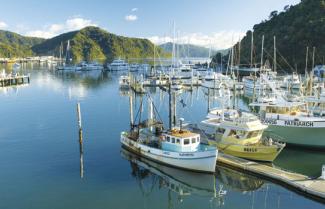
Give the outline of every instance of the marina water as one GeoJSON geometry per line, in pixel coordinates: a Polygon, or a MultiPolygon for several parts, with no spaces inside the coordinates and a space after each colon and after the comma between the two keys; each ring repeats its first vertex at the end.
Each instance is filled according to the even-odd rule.
{"type": "MultiPolygon", "coordinates": [[[[292,208],[325,208],[322,204],[302,196],[281,186],[262,179],[218,166],[216,175],[200,176],[158,165],[136,157],[122,149],[119,140],[121,131],[129,129],[129,108],[127,92],[121,92],[118,87],[118,78],[120,74],[97,71],[70,73],[58,73],[44,66],[23,66],[21,72],[30,73],[31,83],[27,86],[0,88],[0,112],[1,116],[0,137],[0,208],[151,208],[292,208]],[[79,134],[77,129],[76,102],[80,102],[83,122],[83,154],[80,153],[79,142],[79,134]]],[[[299,149],[285,148],[274,163],[277,167],[315,177],[321,176],[321,167],[325,162],[325,156],[322,152],[299,149]]],[[[178,97],[178,116],[197,123],[205,118],[207,111],[207,98],[203,89],[199,88],[191,92],[185,92],[178,97]]],[[[154,88],[149,91],[156,102],[156,107],[164,120],[167,120],[168,110],[168,99],[166,93],[154,88]]],[[[242,109],[248,108],[248,99],[243,96],[238,96],[238,102],[242,109]]]]}

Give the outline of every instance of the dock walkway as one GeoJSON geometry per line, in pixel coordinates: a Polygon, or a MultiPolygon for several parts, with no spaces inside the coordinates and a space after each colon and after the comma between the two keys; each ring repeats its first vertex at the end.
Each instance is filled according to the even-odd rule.
{"type": "Polygon", "coordinates": [[[287,171],[281,169],[256,162],[254,162],[227,155],[219,152],[218,157],[218,164],[233,168],[239,170],[240,170],[269,179],[274,181],[291,189],[293,189],[299,193],[303,194],[319,201],[325,203],[325,180],[319,178],[317,179],[312,179],[307,176],[300,174],[287,171]]]}
{"type": "Polygon", "coordinates": [[[30,83],[30,79],[29,75],[7,75],[9,76],[1,77],[0,78],[0,87],[10,86],[15,85],[19,85],[23,84],[30,83]]]}

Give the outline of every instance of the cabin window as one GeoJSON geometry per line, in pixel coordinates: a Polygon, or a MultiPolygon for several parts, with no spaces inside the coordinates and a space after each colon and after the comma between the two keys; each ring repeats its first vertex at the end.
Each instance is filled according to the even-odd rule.
{"type": "Polygon", "coordinates": [[[176,139],[176,144],[180,144],[180,139],[176,139]]]}
{"type": "Polygon", "coordinates": [[[256,137],[259,135],[259,131],[251,131],[253,132],[249,132],[247,137],[249,138],[256,137]]]}
{"type": "Polygon", "coordinates": [[[167,142],[170,142],[170,137],[168,135],[166,138],[167,142]]]}
{"type": "Polygon", "coordinates": [[[175,138],[172,138],[172,143],[175,143],[175,138]]]}
{"type": "Polygon", "coordinates": [[[197,138],[197,142],[200,142],[200,138],[198,136],[197,138]]]}
{"type": "Polygon", "coordinates": [[[192,143],[196,143],[196,139],[194,138],[192,138],[192,143]]]}
{"type": "Polygon", "coordinates": [[[224,134],[225,130],[226,129],[220,128],[218,128],[217,131],[217,133],[224,134]]]}
{"type": "Polygon", "coordinates": [[[236,131],[235,130],[231,130],[228,135],[229,136],[231,137],[236,136],[236,131]]]}
{"type": "Polygon", "coordinates": [[[186,145],[190,144],[190,139],[184,139],[184,145],[186,145]]]}
{"type": "Polygon", "coordinates": [[[245,131],[243,131],[237,130],[236,134],[238,138],[244,138],[247,132],[245,131]]]}

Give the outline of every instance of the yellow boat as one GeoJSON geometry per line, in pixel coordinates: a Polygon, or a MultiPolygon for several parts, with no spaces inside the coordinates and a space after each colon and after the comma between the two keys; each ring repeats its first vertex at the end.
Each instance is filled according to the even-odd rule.
{"type": "Polygon", "coordinates": [[[262,139],[263,132],[268,126],[262,124],[260,120],[257,117],[250,113],[242,113],[233,109],[213,109],[209,114],[207,119],[201,122],[201,128],[208,136],[208,144],[217,146],[220,151],[230,155],[257,161],[262,161],[271,162],[275,159],[285,146],[285,144],[274,141],[270,138],[266,138],[262,139]]]}

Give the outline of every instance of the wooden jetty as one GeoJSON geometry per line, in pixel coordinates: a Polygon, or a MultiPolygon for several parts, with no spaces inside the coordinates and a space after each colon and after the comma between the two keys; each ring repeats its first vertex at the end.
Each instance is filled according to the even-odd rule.
{"type": "Polygon", "coordinates": [[[28,75],[8,75],[4,77],[0,77],[0,87],[12,86],[13,85],[20,85],[30,83],[30,76],[28,75]]]}
{"type": "Polygon", "coordinates": [[[235,157],[221,153],[219,153],[218,156],[217,163],[221,165],[246,172],[267,179],[284,186],[295,191],[300,194],[304,195],[321,202],[325,203],[325,180],[320,178],[314,179],[308,177],[304,175],[283,170],[279,168],[269,166],[269,165],[258,163],[235,157]]]}

